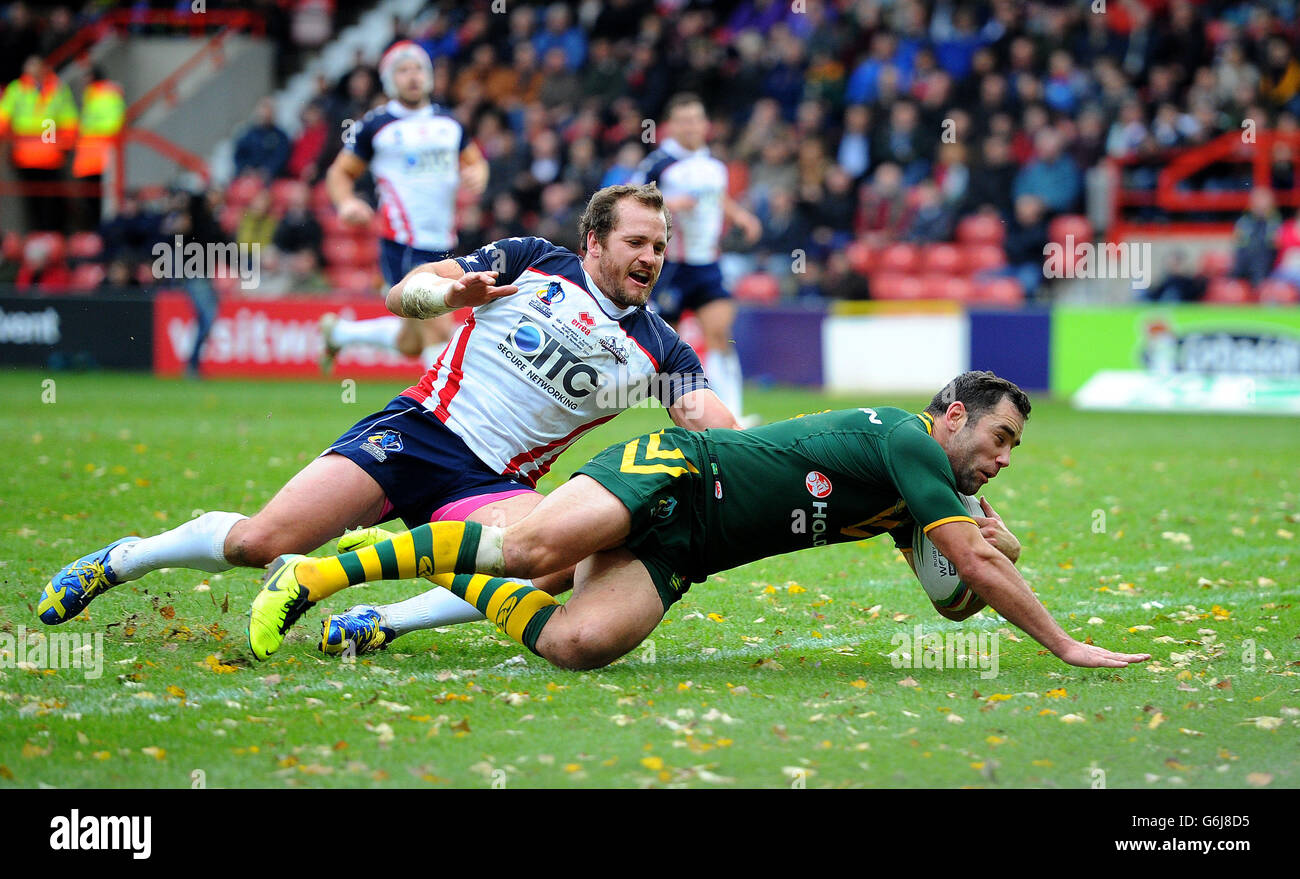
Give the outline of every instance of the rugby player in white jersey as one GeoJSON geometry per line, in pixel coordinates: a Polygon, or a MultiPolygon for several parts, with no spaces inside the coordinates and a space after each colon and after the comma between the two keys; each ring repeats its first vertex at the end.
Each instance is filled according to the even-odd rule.
{"type": "MultiPolygon", "coordinates": [[[[125,537],[64,567],[45,585],[37,612],[44,623],[57,624],[76,617],[99,593],[166,566],[220,573],[235,566],[263,567],[283,554],[307,553],[348,530],[400,518],[408,528],[446,518],[504,525],[520,519],[542,499],[533,487],[558,456],[582,435],[652,393],[664,404],[674,424],[688,428],[737,427],[736,420],[711,389],[697,356],[662,319],[644,308],[662,268],[670,221],[657,187],[611,186],[594,193],[579,224],[581,256],[538,238],[511,238],[489,244],[466,256],[417,267],[388,293],[388,306],[399,317],[422,317],[471,305],[474,310],[421,381],[395,398],[384,410],[362,419],[294,477],[255,516],[212,511],[152,538],[125,537]]],[[[326,620],[321,649],[340,653],[349,642],[362,651],[381,647],[404,632],[483,617],[476,609],[440,587],[424,595],[379,609],[362,607],[326,620]]],[[[535,584],[557,594],[569,586],[571,571],[535,584]]]]}
{"type": "MultiPolygon", "coordinates": [[[[484,191],[488,178],[488,162],[457,121],[430,100],[434,73],[427,53],[412,41],[400,41],[384,52],[379,67],[383,89],[390,99],[384,106],[371,111],[349,129],[347,142],[327,171],[325,185],[343,223],[368,228],[377,213],[354,192],[355,181],[369,168],[377,185],[381,269],[387,289],[416,266],[450,257],[456,245],[455,220],[457,190],[462,188],[476,195],[484,191]]],[[[349,321],[327,313],[320,322],[324,351],[321,367],[328,372],[341,349],[357,344],[397,350],[409,356],[424,355],[426,368],[455,327],[451,315],[423,323],[391,317],[349,321]]]]}
{"type": "Polygon", "coordinates": [[[761,237],[761,221],[729,197],[727,165],[711,155],[707,143],[709,120],[700,97],[682,92],[669,100],[665,110],[669,137],[641,163],[632,183],[658,183],[674,221],[675,234],[670,243],[661,280],[655,291],[654,304],[661,315],[675,328],[685,310],[694,310],[707,345],[704,362],[711,384],[725,404],[740,417],[742,411],[743,376],[731,336],[737,309],[724,285],[718,262],[724,219],[738,225],[751,245],[761,237]]]}

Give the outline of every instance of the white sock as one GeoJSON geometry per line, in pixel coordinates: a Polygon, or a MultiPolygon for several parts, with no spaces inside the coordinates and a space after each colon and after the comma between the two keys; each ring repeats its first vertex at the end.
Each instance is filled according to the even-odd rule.
{"type": "Polygon", "coordinates": [[[393,316],[362,320],[339,320],[333,330],[331,338],[336,347],[342,348],[352,345],[365,345],[396,350],[398,336],[402,327],[402,318],[393,316]]]}
{"type": "Polygon", "coordinates": [[[726,350],[721,351],[710,349],[705,355],[705,368],[710,385],[721,400],[738,419],[743,415],[742,403],[743,381],[739,359],[734,347],[729,346],[726,350]]]}
{"type": "Polygon", "coordinates": [[[437,361],[440,354],[446,345],[431,345],[424,348],[421,353],[421,360],[425,370],[432,369],[437,361]]]}
{"type": "Polygon", "coordinates": [[[400,636],[410,632],[442,626],[482,620],[487,618],[473,606],[442,587],[435,588],[407,600],[377,608],[385,618],[389,626],[400,636]]]}
{"type": "Polygon", "coordinates": [[[135,579],[149,572],[166,567],[190,568],[213,573],[229,570],[233,567],[224,557],[224,544],[227,536],[235,524],[246,516],[236,513],[215,511],[206,513],[191,521],[156,536],[119,545],[110,554],[108,561],[118,582],[135,579]]]}

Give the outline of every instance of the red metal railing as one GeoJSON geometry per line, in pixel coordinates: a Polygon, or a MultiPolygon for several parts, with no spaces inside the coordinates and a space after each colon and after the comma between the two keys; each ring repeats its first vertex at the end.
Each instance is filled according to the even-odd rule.
{"type": "Polygon", "coordinates": [[[1218,212],[1244,213],[1249,209],[1250,190],[1257,187],[1271,188],[1275,146],[1282,144],[1289,148],[1295,169],[1292,188],[1274,190],[1276,204],[1283,207],[1300,207],[1300,134],[1274,131],[1256,131],[1252,139],[1243,131],[1230,131],[1205,144],[1192,148],[1166,151],[1156,156],[1113,158],[1106,160],[1114,187],[1108,236],[1113,242],[1140,232],[1222,235],[1230,231],[1232,224],[1188,221],[1188,216],[1195,213],[1218,212]],[[1238,168],[1242,173],[1249,166],[1250,188],[1224,191],[1187,188],[1193,176],[1216,164],[1238,168]],[[1141,189],[1123,186],[1124,172],[1145,164],[1157,168],[1155,189],[1141,189]],[[1129,215],[1128,208],[1154,208],[1167,216],[1168,220],[1158,223],[1135,223],[1129,215]]]}

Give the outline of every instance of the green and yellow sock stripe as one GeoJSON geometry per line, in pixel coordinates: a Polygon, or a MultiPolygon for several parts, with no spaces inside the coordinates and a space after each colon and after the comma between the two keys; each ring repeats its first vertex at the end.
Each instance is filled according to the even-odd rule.
{"type": "Polygon", "coordinates": [[[477,522],[432,522],[407,532],[395,533],[391,538],[332,557],[303,560],[296,571],[298,582],[306,588],[312,601],[319,601],[349,586],[377,580],[428,577],[437,573],[473,572],[482,528],[477,522]]]}

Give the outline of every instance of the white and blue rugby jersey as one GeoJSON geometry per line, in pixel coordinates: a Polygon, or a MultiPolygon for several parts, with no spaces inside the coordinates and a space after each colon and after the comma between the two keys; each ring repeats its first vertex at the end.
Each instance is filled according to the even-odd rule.
{"type": "Polygon", "coordinates": [[[532,485],[548,471],[553,461],[583,434],[652,394],[668,407],[686,393],[710,387],[697,355],[660,317],[640,307],[619,308],[602,293],[574,253],[539,237],[501,239],[457,260],[467,271],[499,271],[497,285],[516,284],[520,292],[475,308],[419,383],[403,392],[448,425],[487,466],[532,485]]]}
{"type": "Polygon", "coordinates": [[[723,201],[728,185],[728,172],[725,164],[711,155],[707,146],[690,152],[669,137],[662,146],[644,159],[633,179],[638,184],[655,182],[666,197],[689,195],[696,199],[692,209],[672,212],[673,232],[667,246],[666,257],[667,261],[697,265],[705,265],[717,262],[724,218],[723,201]]]}
{"type": "Polygon", "coordinates": [[[468,142],[461,124],[434,104],[412,111],[395,100],[367,113],[353,128],[346,148],[366,162],[375,179],[379,200],[378,211],[381,237],[422,250],[449,251],[455,248],[455,200],[460,181],[460,154],[468,142]]]}

